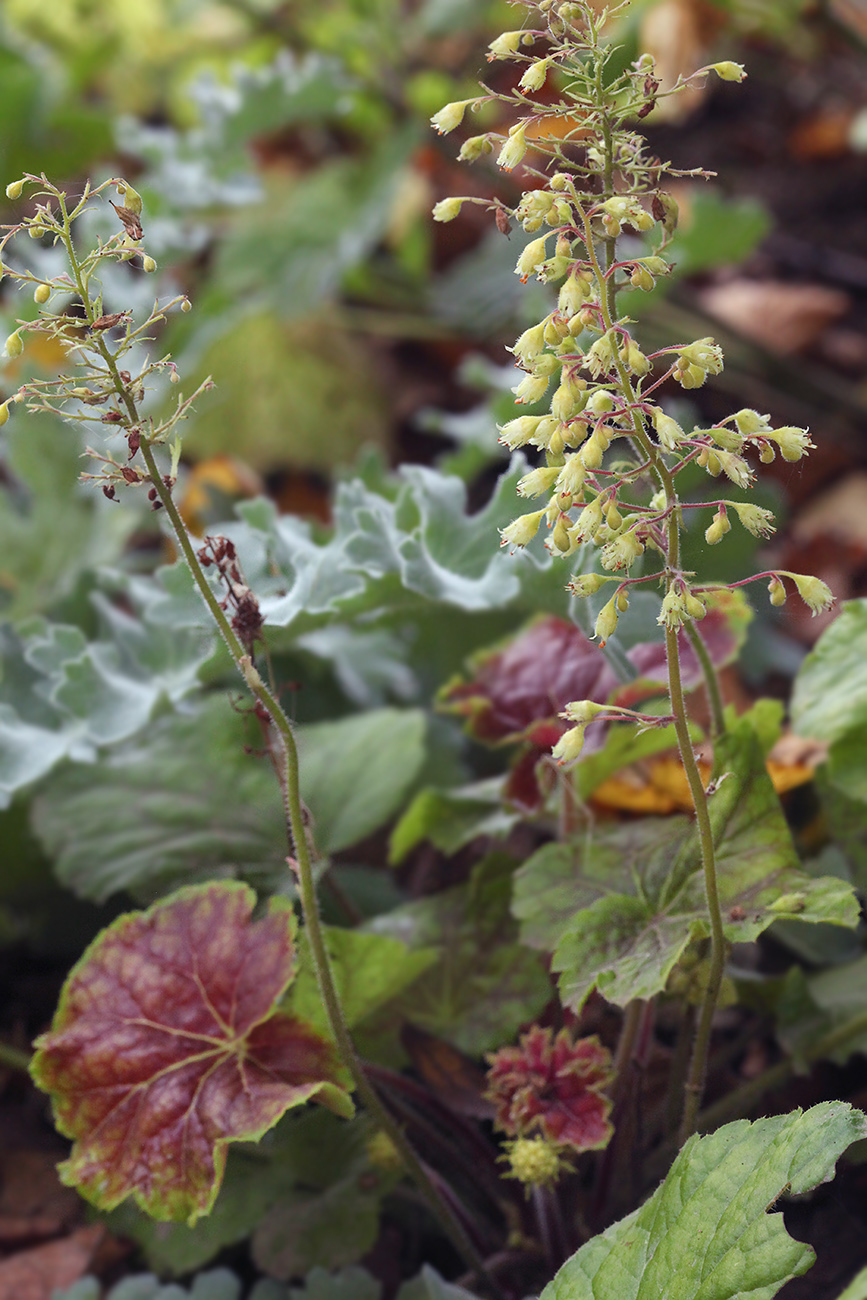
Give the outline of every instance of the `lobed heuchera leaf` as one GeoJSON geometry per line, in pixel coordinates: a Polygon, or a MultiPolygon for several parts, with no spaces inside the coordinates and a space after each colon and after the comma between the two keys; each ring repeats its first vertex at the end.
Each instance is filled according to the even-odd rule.
{"type": "Polygon", "coordinates": [[[867,1118],[844,1102],[825,1102],[804,1112],[728,1124],[710,1136],[689,1138],[662,1185],[642,1207],[588,1242],[562,1268],[542,1293],[541,1300],[655,1300],[660,1297],[683,1300],[770,1300],[788,1279],[804,1274],[815,1260],[812,1248],[789,1237],[780,1214],[767,1212],[785,1191],[799,1195],[832,1178],[836,1161],[851,1143],[867,1135],[867,1118]]]}
{"type": "MultiPolygon", "coordinates": [[[[709,931],[697,831],[684,818],[650,819],[595,832],[588,844],[544,846],[516,872],[513,913],[522,923],[523,942],[554,952],[552,968],[560,974],[560,997],[577,1011],[595,987],[607,999],[622,1006],[635,997],[649,998],[663,989],[674,966],[692,940],[707,937],[709,931]]],[[[726,937],[733,942],[749,942],[786,914],[808,923],[828,922],[852,928],[858,923],[858,901],[850,884],[835,877],[811,877],[802,871],[750,717],[744,717],[716,745],[722,776],[710,801],[710,815],[717,851],[717,876],[726,937]]]]}
{"type": "Polygon", "coordinates": [[[308,1025],[274,1009],[295,975],[294,916],[286,900],[273,899],[265,916],[252,920],[255,895],[249,887],[233,881],[184,888],[147,911],[122,915],[97,937],[68,975],[51,1030],[37,1041],[31,1071],[36,1084],[51,1094],[56,1125],[74,1144],[70,1157],[60,1167],[61,1178],[102,1209],[111,1209],[130,1196],[155,1219],[193,1222],[213,1206],[224,1171],[228,1141],[259,1139],[290,1108],[313,1098],[346,1117],[354,1113],[332,1047],[308,1025]]]}

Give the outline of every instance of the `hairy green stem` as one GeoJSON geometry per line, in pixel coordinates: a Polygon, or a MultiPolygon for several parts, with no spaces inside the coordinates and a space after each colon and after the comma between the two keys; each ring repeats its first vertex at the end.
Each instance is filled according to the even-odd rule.
{"type": "MultiPolygon", "coordinates": [[[[287,826],[295,858],[300,899],[319,991],[334,1041],[361,1101],[381,1129],[387,1134],[429,1207],[465,1263],[482,1277],[487,1277],[482,1260],[450,1206],[439,1193],[408,1140],[367,1079],[345,1021],[322,928],[300,788],[298,750],[290,722],[273,692],[267,687],[227,617],[207,579],[168,484],[160,473],[153,447],[142,425],[134,398],[119,373],[115,357],[100,335],[95,342],[110,374],[118,397],[126,410],[131,426],[141,430],[140,450],[151,483],[165,512],[178,546],[214,622],[249,690],[265,709],[278,740],[280,752],[277,769],[287,817],[287,826]]],[[[93,326],[95,314],[72,239],[69,218],[63,197],[59,198],[64,228],[63,240],[89,325],[93,326]]],[[[487,1279],[496,1292],[496,1283],[487,1279]]]]}
{"type": "MultiPolygon", "coordinates": [[[[726,955],[726,947],[716,874],[715,852],[707,798],[691,741],[683,691],[678,630],[667,626],[665,640],[671,705],[680,756],[693,800],[700,843],[706,902],[711,929],[710,969],[684,1092],[684,1108],[680,1132],[682,1141],[693,1131],[704,1086],[712,1020],[722,981],[726,955]]],[[[652,475],[665,492],[668,514],[666,572],[666,590],[670,591],[680,571],[680,517],[679,500],[672,476],[659,451],[648,436],[636,406],[636,393],[626,366],[615,346],[613,351],[622,393],[629,403],[635,440],[649,463],[652,475]]],[[[606,330],[610,332],[614,325],[606,289],[606,279],[597,258],[590,220],[584,213],[585,244],[598,286],[601,314],[606,330]]]]}

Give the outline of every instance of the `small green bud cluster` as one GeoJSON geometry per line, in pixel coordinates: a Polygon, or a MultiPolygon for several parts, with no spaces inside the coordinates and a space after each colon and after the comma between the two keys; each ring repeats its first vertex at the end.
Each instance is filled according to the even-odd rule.
{"type": "MultiPolygon", "coordinates": [[[[5,355],[11,362],[21,357],[25,348],[23,332],[37,330],[53,339],[79,363],[77,375],[25,386],[0,406],[0,426],[10,417],[10,403],[26,400],[29,410],[48,410],[62,414],[70,422],[105,425],[122,432],[127,441],[128,463],[91,451],[103,468],[97,476],[108,499],[114,499],[117,484],[135,486],[148,481],[149,475],[130,463],[142,447],[164,443],[174,434],[176,444],[175,461],[180,453],[175,431],[194,398],[179,402],[175,411],[161,421],[138,418],[136,407],[143,397],[148,377],[166,369],[171,380],[178,378],[174,365],[167,359],[145,363],[134,376],[124,366],[126,357],[142,336],[147,339],[172,305],[188,310],[190,304],[183,295],[161,309],[156,307],[138,329],[131,328],[129,311],[106,312],[101,289],[101,263],[107,259],[126,261],[139,256],[144,273],[156,272],[156,261],[142,250],[142,197],[124,180],[115,178],[93,189],[88,183],[75,201],[43,176],[26,175],[6,186],[7,197],[16,201],[30,186],[36,200],[33,215],[7,228],[0,242],[3,274],[32,289],[34,301],[41,308],[48,308],[54,295],[67,304],[72,284],[81,287],[81,302],[59,311],[43,310],[36,321],[20,322],[6,340],[5,355]],[[72,273],[49,281],[10,266],[6,253],[10,241],[24,233],[33,238],[48,234],[65,249],[72,273]],[[121,225],[116,234],[85,253],[79,253],[74,236],[74,224],[108,187],[114,187],[121,204],[110,203],[121,225]]],[[[150,498],[153,509],[160,508],[159,491],[152,484],[150,498]]],[[[174,481],[175,468],[162,485],[174,481]]]]}

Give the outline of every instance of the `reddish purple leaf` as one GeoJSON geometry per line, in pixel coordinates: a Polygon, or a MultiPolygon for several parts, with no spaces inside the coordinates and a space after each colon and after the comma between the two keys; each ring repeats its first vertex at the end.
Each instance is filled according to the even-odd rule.
{"type": "MultiPolygon", "coordinates": [[[[539,783],[537,765],[570,725],[558,716],[569,702],[585,699],[633,707],[658,694],[668,681],[664,640],[637,644],[626,654],[640,675],[629,685],[620,684],[601,649],[573,624],[548,615],[531,624],[508,642],[474,657],[469,681],[454,680],[440,693],[440,704],[466,718],[468,732],[476,739],[491,745],[524,741],[512,764],[505,791],[507,799],[531,811],[543,804],[545,793],[539,783]]],[[[740,592],[715,591],[699,631],[717,668],[731,661],[742,644],[750,611],[740,592]]],[[[699,662],[685,631],[679,635],[684,688],[697,688],[703,678],[699,662]]],[[[586,735],[585,754],[602,745],[606,729],[597,724],[586,735]]]]}
{"type": "Polygon", "coordinates": [[[275,898],[261,920],[251,920],[256,895],[249,887],[232,881],[185,888],[143,912],[124,914],[98,936],[69,974],[51,1030],[37,1041],[31,1073],[38,1086],[51,1093],[57,1128],[75,1142],[69,1159],[59,1166],[62,1178],[102,1209],[112,1208],[131,1195],[154,1219],[193,1221],[212,1207],[222,1179],[228,1141],[259,1139],[290,1108],[313,1098],[347,1117],[353,1111],[332,1046],[310,1026],[275,1009],[295,974],[294,917],[287,901],[275,898]]]}
{"type": "Polygon", "coordinates": [[[613,1076],[610,1054],[596,1036],[574,1040],[568,1029],[562,1029],[555,1037],[551,1028],[534,1024],[521,1036],[518,1047],[504,1047],[488,1056],[489,1067],[487,1096],[496,1106],[495,1125],[511,1136],[542,1135],[550,1141],[580,1151],[599,1149],[607,1145],[614,1130],[608,1118],[613,1104],[603,1093],[613,1076]]]}

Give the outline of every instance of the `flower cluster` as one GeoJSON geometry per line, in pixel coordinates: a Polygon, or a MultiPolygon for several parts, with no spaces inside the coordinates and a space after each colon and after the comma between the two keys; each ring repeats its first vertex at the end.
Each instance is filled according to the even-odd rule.
{"type": "MultiPolygon", "coordinates": [[[[589,0],[540,0],[534,21],[493,41],[487,57],[525,65],[517,89],[446,106],[432,121],[442,131],[454,130],[468,108],[496,98],[509,114],[509,125],[466,141],[460,156],[473,160],[497,149],[497,163],[508,170],[532,158],[532,186],[508,215],[532,236],[517,256],[516,275],[558,286],[556,307],[523,332],[511,350],[524,376],[513,390],[519,404],[547,403],[546,413],[516,416],[500,428],[500,440],[509,450],[526,449],[539,461],[519,482],[519,495],[543,500],[500,531],[504,546],[525,547],[542,531],[551,554],[568,558],[591,544],[599,549],[600,572],[580,574],[570,584],[574,595],[591,595],[607,582],[614,585],[596,620],[595,634],[602,643],[613,634],[636,583],[658,581],[663,589],[659,622],[669,633],[705,617],[708,592],[679,566],[683,506],[674,481],[689,464],[744,491],[754,483],[754,462],[797,461],[813,447],[806,428],[773,428],[768,417],[748,408],[737,411],[712,427],[685,427],[665,408],[663,385],[695,390],[723,369],[722,351],[710,336],[643,353],[617,300],[622,292],[647,292],[671,269],[663,253],[677,224],[677,203],[660,187],[665,176],[705,176],[702,171],[680,172],[648,155],[633,125],[651,111],[661,93],[652,58],[645,54],[618,76],[609,79],[597,12],[589,0]],[[631,235],[628,252],[621,255],[617,240],[624,233],[631,235]]],[[[709,546],[722,542],[734,518],[755,537],[768,537],[774,528],[770,511],[724,497],[695,506],[712,514],[704,535],[709,546]]],[[[834,597],[820,580],[789,574],[814,613],[829,607],[834,597]]],[[[741,81],[745,74],[739,65],[723,61],[698,70],[694,77],[714,72],[724,81],[741,81]]],[[[469,199],[445,199],[434,210],[438,220],[452,220],[469,199]]],[[[786,597],[780,574],[771,576],[773,604],[786,597]]],[[[690,78],[678,82],[669,93],[685,88],[690,78]]]]}

